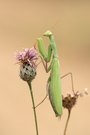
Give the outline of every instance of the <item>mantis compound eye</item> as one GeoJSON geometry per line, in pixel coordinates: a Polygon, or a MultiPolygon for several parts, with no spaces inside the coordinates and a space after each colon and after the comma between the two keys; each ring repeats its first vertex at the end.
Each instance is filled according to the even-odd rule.
{"type": "Polygon", "coordinates": [[[20,68],[20,78],[25,81],[31,81],[35,78],[36,74],[36,68],[31,65],[32,64],[25,63],[21,65],[20,68]]]}

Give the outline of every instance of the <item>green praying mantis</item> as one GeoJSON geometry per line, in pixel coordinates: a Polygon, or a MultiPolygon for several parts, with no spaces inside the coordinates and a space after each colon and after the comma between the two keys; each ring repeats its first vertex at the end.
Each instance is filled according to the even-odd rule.
{"type": "Polygon", "coordinates": [[[50,41],[50,43],[48,47],[48,53],[46,50],[44,45],[43,40],[41,37],[37,39],[38,43],[38,47],[40,55],[41,60],[47,73],[50,71],[50,77],[48,79],[47,83],[48,95],[47,93],[45,97],[35,108],[41,104],[47,97],[49,95],[50,102],[54,112],[55,112],[56,117],[61,116],[62,114],[62,92],[61,83],[61,79],[70,74],[71,75],[72,85],[72,90],[73,88],[73,82],[72,73],[68,73],[65,75],[61,77],[60,76],[60,64],[57,51],[57,47],[54,39],[53,33],[50,31],[46,31],[44,34],[44,36],[48,37],[50,41]],[[48,63],[51,61],[50,65],[49,66],[48,68],[48,63]]]}

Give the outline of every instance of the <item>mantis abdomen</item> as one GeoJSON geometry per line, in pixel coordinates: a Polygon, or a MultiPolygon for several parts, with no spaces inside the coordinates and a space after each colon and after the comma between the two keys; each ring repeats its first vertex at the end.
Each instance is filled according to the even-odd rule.
{"type": "Polygon", "coordinates": [[[56,115],[57,116],[61,116],[62,114],[62,100],[61,87],[60,72],[60,66],[58,58],[53,58],[52,62],[51,71],[51,77],[49,85],[49,96],[52,107],[56,115]]]}

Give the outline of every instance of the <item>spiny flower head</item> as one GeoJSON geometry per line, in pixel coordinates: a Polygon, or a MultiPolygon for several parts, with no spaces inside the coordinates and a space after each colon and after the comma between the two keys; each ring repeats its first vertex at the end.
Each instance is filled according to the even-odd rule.
{"type": "Polygon", "coordinates": [[[20,78],[25,81],[31,81],[35,78],[36,74],[36,66],[37,68],[36,62],[38,59],[38,53],[35,48],[35,47],[30,48],[32,49],[25,48],[27,49],[23,49],[23,51],[17,53],[16,57],[17,63],[20,63],[20,78]]]}

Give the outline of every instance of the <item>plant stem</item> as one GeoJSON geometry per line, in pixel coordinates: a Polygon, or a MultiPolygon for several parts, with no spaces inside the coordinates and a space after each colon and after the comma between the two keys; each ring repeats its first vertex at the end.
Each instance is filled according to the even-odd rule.
{"type": "Polygon", "coordinates": [[[32,100],[33,108],[34,116],[36,129],[36,135],[39,135],[38,130],[37,115],[36,114],[34,99],[33,94],[31,83],[31,82],[28,81],[27,83],[28,83],[30,90],[32,100]]]}
{"type": "Polygon", "coordinates": [[[64,131],[64,135],[66,135],[67,128],[68,124],[70,118],[71,110],[68,109],[68,116],[66,122],[64,131]]]}

